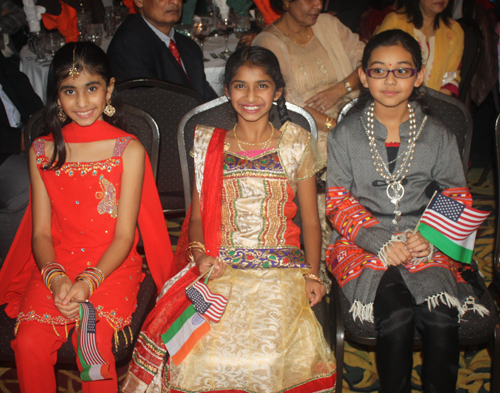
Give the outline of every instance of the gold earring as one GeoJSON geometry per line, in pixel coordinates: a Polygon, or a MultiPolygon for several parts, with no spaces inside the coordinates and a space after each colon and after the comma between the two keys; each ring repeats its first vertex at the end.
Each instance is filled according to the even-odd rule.
{"type": "Polygon", "coordinates": [[[289,2],[283,2],[283,10],[288,11],[289,9],[289,2]]]}
{"type": "Polygon", "coordinates": [[[58,110],[57,117],[59,121],[63,123],[67,120],[67,116],[64,111],[61,105],[60,107],[59,105],[58,110]]]}
{"type": "Polygon", "coordinates": [[[106,102],[106,106],[103,112],[105,112],[103,113],[109,117],[111,117],[115,114],[116,110],[111,104],[111,100],[108,99],[106,102]]]}

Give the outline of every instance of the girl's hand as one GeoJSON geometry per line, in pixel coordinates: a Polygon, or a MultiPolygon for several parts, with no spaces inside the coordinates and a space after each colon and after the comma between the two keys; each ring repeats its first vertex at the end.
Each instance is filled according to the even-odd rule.
{"type": "Polygon", "coordinates": [[[62,278],[53,282],[51,286],[53,293],[54,304],[61,314],[65,317],[70,319],[78,315],[78,310],[79,308],[77,303],[71,303],[66,305],[62,305],[64,300],[68,294],[72,287],[72,282],[67,278],[62,278]]]}
{"type": "Polygon", "coordinates": [[[411,260],[411,254],[407,246],[404,242],[396,241],[387,246],[387,251],[386,258],[388,265],[397,266],[410,260],[411,260]]]}
{"type": "Polygon", "coordinates": [[[321,283],[317,281],[307,277],[305,277],[305,284],[306,294],[310,302],[310,306],[312,307],[320,302],[323,297],[326,293],[326,287],[321,283]]]}
{"type": "Polygon", "coordinates": [[[210,275],[210,279],[217,278],[221,277],[224,272],[226,265],[226,263],[219,260],[208,255],[204,254],[196,258],[196,263],[198,267],[201,274],[204,273],[213,266],[214,267],[210,275]]]}
{"type": "Polygon", "coordinates": [[[428,256],[431,250],[429,242],[424,238],[422,236],[417,230],[415,233],[409,232],[406,233],[407,239],[406,245],[410,252],[413,258],[419,258],[428,256]]]}
{"type": "Polygon", "coordinates": [[[329,88],[324,90],[310,98],[305,102],[306,105],[322,113],[324,113],[337,104],[344,95],[345,87],[341,82],[329,88]]]}
{"type": "Polygon", "coordinates": [[[79,302],[83,302],[89,299],[90,293],[90,289],[88,284],[84,281],[76,281],[71,287],[61,302],[54,303],[64,317],[70,318],[74,318],[78,316],[79,310],[79,302]]]}

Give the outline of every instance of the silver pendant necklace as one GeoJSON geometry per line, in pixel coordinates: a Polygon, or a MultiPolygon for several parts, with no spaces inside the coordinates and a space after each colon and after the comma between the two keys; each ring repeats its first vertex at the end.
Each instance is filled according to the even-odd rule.
{"type": "Polygon", "coordinates": [[[368,137],[371,156],[375,169],[380,176],[384,179],[387,184],[386,194],[394,206],[394,217],[392,221],[398,231],[398,224],[401,218],[400,202],[406,192],[402,183],[408,173],[412,164],[416,142],[428,117],[426,115],[423,121],[418,132],[416,132],[416,122],[414,110],[408,102],[410,130],[406,150],[397,158],[402,157],[401,164],[394,174],[390,172],[388,165],[384,161],[377,148],[374,132],[374,103],[372,102],[367,110],[367,126],[364,127],[368,137]]]}

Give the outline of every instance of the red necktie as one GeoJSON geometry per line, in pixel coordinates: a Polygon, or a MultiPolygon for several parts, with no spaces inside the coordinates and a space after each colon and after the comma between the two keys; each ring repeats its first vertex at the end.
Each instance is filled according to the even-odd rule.
{"type": "Polygon", "coordinates": [[[189,81],[189,78],[182,64],[181,58],[176,45],[174,41],[171,38],[169,45],[169,49],[181,67],[189,81]]]}

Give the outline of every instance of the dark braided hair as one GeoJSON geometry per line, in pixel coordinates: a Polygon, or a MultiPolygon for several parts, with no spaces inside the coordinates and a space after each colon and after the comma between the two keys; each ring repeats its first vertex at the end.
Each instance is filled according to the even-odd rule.
{"type": "MultiPolygon", "coordinates": [[[[90,42],[73,42],[67,44],[57,51],[51,63],[48,76],[47,93],[47,100],[44,112],[44,126],[40,136],[52,135],[54,139],[54,150],[50,162],[47,167],[49,169],[59,169],[64,165],[66,158],[66,150],[62,133],[62,127],[73,121],[68,117],[64,124],[57,119],[59,89],[62,83],[69,75],[69,71],[73,64],[73,51],[75,51],[75,60],[74,64],[79,72],[86,71],[90,74],[97,75],[103,78],[107,87],[112,77],[111,67],[108,58],[101,48],[90,42]]],[[[109,117],[103,114],[103,119],[107,122],[121,129],[125,129],[125,123],[115,89],[112,95],[111,100],[111,104],[115,107],[116,111],[113,117],[109,117]]]]}
{"type": "MultiPolygon", "coordinates": [[[[277,89],[285,89],[285,84],[284,79],[280,69],[279,62],[273,52],[265,48],[257,46],[248,46],[239,49],[232,54],[228,60],[225,67],[224,82],[225,87],[230,90],[231,83],[239,69],[243,66],[256,67],[262,68],[265,73],[271,77],[277,89]]],[[[277,101],[277,107],[281,125],[287,121],[291,121],[288,111],[286,107],[286,103],[283,93],[277,101]]]]}
{"type": "MultiPolygon", "coordinates": [[[[410,34],[398,29],[394,29],[385,31],[376,35],[371,38],[365,47],[361,62],[361,66],[363,70],[367,69],[370,58],[374,50],[380,47],[386,47],[398,45],[402,47],[411,54],[417,72],[421,71],[423,64],[421,50],[419,44],[410,34]]],[[[420,105],[422,111],[426,114],[430,114],[430,109],[424,95],[419,90],[419,88],[414,88],[409,98],[409,102],[415,102],[420,105]]],[[[365,88],[359,96],[356,105],[356,109],[362,109],[368,105],[373,99],[370,93],[369,89],[365,88]]]]}

